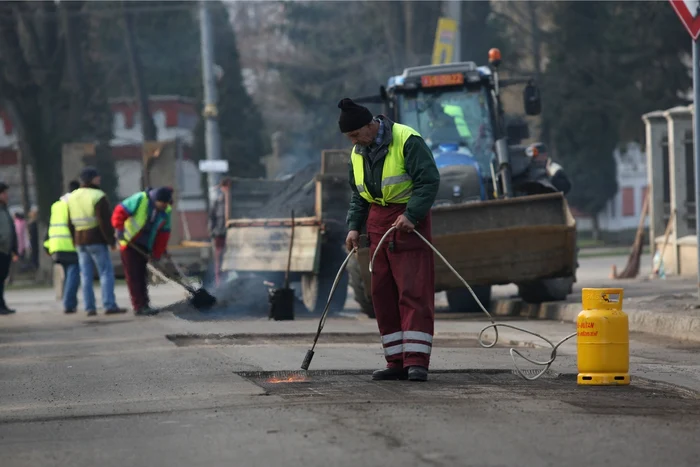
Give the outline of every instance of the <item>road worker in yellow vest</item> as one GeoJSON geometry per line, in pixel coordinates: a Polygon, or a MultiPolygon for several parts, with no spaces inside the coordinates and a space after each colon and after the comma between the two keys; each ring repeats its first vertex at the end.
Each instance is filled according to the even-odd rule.
{"type": "Polygon", "coordinates": [[[116,302],[114,289],[115,285],[114,270],[110,255],[109,248],[116,248],[116,241],[111,223],[111,209],[105,193],[100,188],[101,177],[95,167],[85,167],[80,174],[81,187],[74,191],[68,199],[69,223],[77,252],[81,276],[84,304],[88,317],[97,315],[94,292],[92,287],[94,274],[93,261],[96,265],[101,286],[101,297],[106,314],[126,313],[126,309],[120,308],[116,302]]]}
{"type": "Polygon", "coordinates": [[[461,106],[453,104],[434,103],[431,107],[429,113],[429,117],[426,129],[426,138],[431,145],[443,143],[452,143],[457,144],[461,142],[469,143],[472,138],[472,134],[466,122],[461,106]]]}
{"type": "Polygon", "coordinates": [[[467,140],[471,138],[472,134],[466,122],[464,115],[463,109],[459,105],[451,104],[444,104],[442,107],[444,114],[445,114],[452,118],[461,138],[467,140]]]}
{"type": "Polygon", "coordinates": [[[173,190],[169,187],[148,188],[129,197],[116,206],[112,216],[112,225],[116,231],[121,253],[121,257],[133,308],[137,316],[158,314],[158,310],[151,307],[149,301],[146,270],[149,259],[157,262],[166,252],[170,234],[173,190]]]}
{"type": "Polygon", "coordinates": [[[350,159],[349,178],[352,194],[347,219],[349,233],[346,239],[346,247],[350,250],[358,246],[359,233],[366,227],[371,257],[376,254],[371,280],[371,293],[387,366],[373,373],[373,380],[427,381],[434,329],[434,253],[413,230],[431,241],[431,209],[438,191],[440,176],[432,153],[418,132],[410,127],[393,122],[383,115],[375,118],[368,109],[346,98],[337,105],[341,110],[339,121],[340,130],[354,145],[350,159]],[[378,243],[391,227],[396,227],[377,251],[378,243]]]}
{"type": "Polygon", "coordinates": [[[65,194],[51,206],[51,212],[49,225],[43,246],[46,252],[52,259],[54,263],[61,265],[64,273],[63,300],[64,313],[68,314],[75,313],[77,309],[77,294],[80,283],[80,271],[77,252],[73,240],[73,236],[68,221],[69,217],[67,201],[73,192],[80,187],[79,181],[71,181],[65,194]]]}

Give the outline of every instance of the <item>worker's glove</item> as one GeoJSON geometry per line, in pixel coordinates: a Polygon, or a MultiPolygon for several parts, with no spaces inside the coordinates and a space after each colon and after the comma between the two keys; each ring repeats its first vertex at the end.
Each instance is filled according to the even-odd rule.
{"type": "Polygon", "coordinates": [[[116,239],[119,240],[123,240],[124,238],[124,230],[116,230],[115,233],[116,239]]]}

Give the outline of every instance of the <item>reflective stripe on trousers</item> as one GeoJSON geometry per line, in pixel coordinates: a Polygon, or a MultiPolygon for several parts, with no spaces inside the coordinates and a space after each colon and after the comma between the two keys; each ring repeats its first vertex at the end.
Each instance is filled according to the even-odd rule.
{"type": "Polygon", "coordinates": [[[427,333],[416,331],[399,331],[382,336],[381,340],[384,347],[385,356],[389,356],[409,352],[423,353],[429,355],[431,354],[432,346],[433,336],[427,333]]]}

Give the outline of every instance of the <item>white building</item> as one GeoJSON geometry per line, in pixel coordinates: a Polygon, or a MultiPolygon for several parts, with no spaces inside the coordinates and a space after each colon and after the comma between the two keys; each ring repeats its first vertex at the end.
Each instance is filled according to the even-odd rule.
{"type": "MultiPolygon", "coordinates": [[[[646,154],[639,144],[632,142],[619,149],[615,150],[614,155],[617,165],[617,175],[618,191],[614,198],[609,201],[605,209],[600,212],[598,218],[599,226],[602,231],[615,232],[634,229],[638,227],[648,184],[647,173],[646,154]]],[[[592,231],[592,218],[573,209],[577,222],[578,231],[592,231]]],[[[645,219],[645,226],[648,226],[648,219],[645,219]]]]}

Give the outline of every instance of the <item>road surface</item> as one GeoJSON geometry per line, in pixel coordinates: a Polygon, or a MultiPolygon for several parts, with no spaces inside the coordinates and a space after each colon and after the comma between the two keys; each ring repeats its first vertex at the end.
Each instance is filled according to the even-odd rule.
{"type": "MultiPolygon", "coordinates": [[[[580,387],[576,385],[576,339],[563,343],[550,375],[531,384],[515,376],[508,345],[520,345],[525,353],[543,361],[550,353],[529,335],[503,329],[498,348],[480,349],[475,337],[485,323],[472,320],[439,321],[436,325],[431,378],[427,383],[370,382],[369,373],[384,364],[374,321],[361,317],[328,319],[309,373],[298,371],[317,326],[315,318],[278,323],[264,319],[192,321],[167,313],[155,317],[63,315],[48,292],[11,291],[10,302],[18,308],[17,315],[0,317],[0,454],[2,467],[39,466],[109,466],[160,467],[206,465],[322,467],[332,466],[589,466],[593,465],[696,466],[700,457],[700,366],[697,346],[640,335],[632,336],[631,387],[580,387]]],[[[572,324],[510,321],[558,341],[574,331],[572,324]]],[[[154,294],[157,303],[181,297],[178,290],[161,285],[154,294]]]]}

